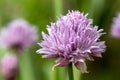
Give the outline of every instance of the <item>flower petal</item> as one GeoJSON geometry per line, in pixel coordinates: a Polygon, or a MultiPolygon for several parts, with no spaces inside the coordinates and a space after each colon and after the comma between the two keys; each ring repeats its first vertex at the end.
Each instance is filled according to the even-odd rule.
{"type": "Polygon", "coordinates": [[[53,72],[55,68],[58,67],[63,67],[69,64],[69,60],[67,59],[62,58],[58,58],[55,65],[52,67],[53,72]]]}
{"type": "Polygon", "coordinates": [[[84,62],[78,62],[74,64],[78,70],[79,70],[83,73],[88,73],[86,63],[84,62]]]}

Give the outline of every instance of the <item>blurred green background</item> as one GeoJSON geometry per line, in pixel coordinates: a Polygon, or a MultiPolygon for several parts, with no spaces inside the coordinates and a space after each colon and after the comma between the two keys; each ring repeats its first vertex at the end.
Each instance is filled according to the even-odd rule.
{"type": "MultiPolygon", "coordinates": [[[[99,28],[103,28],[104,30],[107,34],[103,36],[102,36],[101,40],[105,40],[106,42],[107,48],[105,53],[103,53],[103,58],[95,58],[95,61],[92,62],[88,61],[87,62],[88,69],[89,73],[87,74],[82,74],[81,77],[82,77],[81,80],[120,80],[120,40],[112,38],[110,34],[110,30],[113,18],[120,12],[120,0],[0,0],[0,28],[4,27],[5,25],[14,19],[18,18],[22,18],[26,20],[30,23],[36,26],[37,26],[38,30],[39,40],[40,42],[42,40],[41,33],[41,31],[45,31],[46,33],[46,25],[49,25],[50,23],[55,21],[58,15],[58,17],[65,14],[69,11],[67,10],[78,10],[81,12],[87,13],[89,14],[88,18],[93,18],[93,24],[99,26],[99,28]]],[[[52,67],[54,63],[54,60],[48,59],[42,59],[40,54],[37,54],[36,51],[37,50],[40,48],[36,42],[35,46],[30,49],[24,54],[20,60],[20,65],[21,63],[20,69],[20,73],[17,78],[17,80],[67,80],[67,77],[66,68],[58,68],[54,71],[51,70],[52,67]]],[[[79,71],[75,69],[74,73],[75,75],[75,80],[77,80],[80,74],[79,75],[80,72],[79,71]]],[[[3,54],[1,51],[0,54],[3,54]]]]}

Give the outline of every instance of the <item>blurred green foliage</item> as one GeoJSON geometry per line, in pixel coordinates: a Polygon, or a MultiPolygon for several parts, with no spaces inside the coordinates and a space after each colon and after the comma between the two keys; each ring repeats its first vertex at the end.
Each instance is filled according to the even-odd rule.
{"type": "MultiPolygon", "coordinates": [[[[107,34],[100,39],[107,41],[106,42],[107,48],[105,53],[103,53],[103,58],[95,58],[95,61],[93,62],[87,62],[88,69],[90,73],[88,74],[82,74],[82,80],[120,80],[120,61],[120,40],[115,39],[110,36],[110,28],[112,23],[112,19],[120,12],[120,0],[62,0],[62,13],[65,14],[66,14],[68,10],[78,10],[81,12],[87,13],[89,14],[89,18],[93,18],[94,25],[98,25],[99,27],[104,29],[104,30],[107,34]]],[[[45,31],[46,33],[46,25],[49,25],[50,23],[55,21],[55,16],[61,16],[59,15],[55,15],[59,13],[55,12],[55,9],[59,9],[54,7],[58,6],[54,6],[54,0],[0,0],[0,28],[4,27],[4,26],[12,20],[18,18],[23,18],[29,22],[34,25],[38,28],[39,41],[43,40],[42,39],[41,35],[41,31],[45,31]]],[[[29,74],[28,68],[27,70],[27,68],[29,64],[32,69],[32,72],[30,72],[31,73],[33,74],[35,80],[67,80],[67,78],[66,68],[58,68],[55,70],[59,72],[58,73],[56,76],[55,71],[51,71],[51,69],[54,63],[54,60],[46,59],[42,59],[40,54],[37,54],[36,51],[39,47],[36,43],[35,46],[28,50],[30,51],[26,53],[22,59],[23,65],[25,69],[20,70],[23,71],[25,74],[22,76],[18,75],[18,80],[22,80],[24,79],[20,77],[27,76],[31,76],[26,73],[27,71],[29,74]]],[[[75,77],[78,77],[79,71],[76,70],[75,75],[75,77]]],[[[0,55],[1,54],[4,52],[0,51],[0,55]]],[[[76,80],[78,79],[76,78],[75,78],[76,80]]],[[[31,79],[29,80],[34,80],[32,79],[31,79]]],[[[57,3],[58,4],[59,6],[59,3],[57,3]]]]}

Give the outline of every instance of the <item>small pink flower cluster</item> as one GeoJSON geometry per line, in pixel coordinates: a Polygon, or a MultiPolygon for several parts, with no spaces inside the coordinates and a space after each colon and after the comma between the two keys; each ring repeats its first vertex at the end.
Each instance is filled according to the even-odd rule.
{"type": "Polygon", "coordinates": [[[2,74],[2,75],[5,79],[6,80],[13,80],[16,76],[18,72],[18,61],[16,56],[12,54],[7,54],[2,58],[0,66],[0,70],[2,74]]]}
{"type": "Polygon", "coordinates": [[[2,46],[3,46],[7,48],[11,48],[15,50],[17,50],[17,52],[20,52],[29,47],[34,43],[36,42],[38,38],[37,33],[35,27],[34,27],[28,23],[24,20],[20,19],[16,19],[18,20],[15,20],[12,22],[8,24],[8,26],[1,31],[1,36],[0,36],[1,38],[1,42],[2,46]]]}

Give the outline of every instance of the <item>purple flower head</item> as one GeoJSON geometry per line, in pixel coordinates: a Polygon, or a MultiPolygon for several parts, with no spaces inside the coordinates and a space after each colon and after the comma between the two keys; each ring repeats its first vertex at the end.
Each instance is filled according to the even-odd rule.
{"type": "Polygon", "coordinates": [[[8,55],[5,55],[1,61],[0,68],[1,73],[2,75],[5,79],[6,80],[13,80],[14,77],[15,79],[17,72],[18,74],[18,61],[16,56],[11,54],[6,54],[8,55]]]}
{"type": "Polygon", "coordinates": [[[104,52],[105,48],[105,44],[104,41],[99,41],[100,36],[104,34],[103,32],[102,34],[103,29],[98,30],[98,28],[97,26],[93,27],[92,25],[92,21],[91,19],[87,19],[87,15],[83,15],[85,14],[78,12],[80,11],[74,11],[70,12],[65,16],[60,17],[56,23],[51,23],[51,25],[47,27],[48,33],[49,34],[44,34],[46,33],[42,32],[43,38],[44,40],[40,43],[39,44],[42,48],[37,51],[39,53],[44,53],[46,54],[42,57],[45,58],[53,58],[57,59],[56,62],[56,63],[53,68],[56,67],[61,67],[66,66],[71,62],[75,65],[77,69],[81,70],[81,72],[85,73],[87,72],[87,68],[85,62],[86,59],[91,61],[93,60],[92,56],[101,57],[101,53],[104,52]]]}
{"type": "Polygon", "coordinates": [[[13,48],[18,50],[22,50],[21,49],[30,47],[32,44],[36,42],[38,38],[37,35],[35,27],[31,27],[33,26],[31,25],[24,20],[20,19],[16,19],[18,20],[15,20],[9,24],[8,25],[1,33],[1,41],[2,45],[8,48],[13,48]]]}
{"type": "Polygon", "coordinates": [[[114,18],[111,30],[111,34],[113,37],[120,38],[120,14],[117,14],[119,15],[115,18],[114,18]]]}

